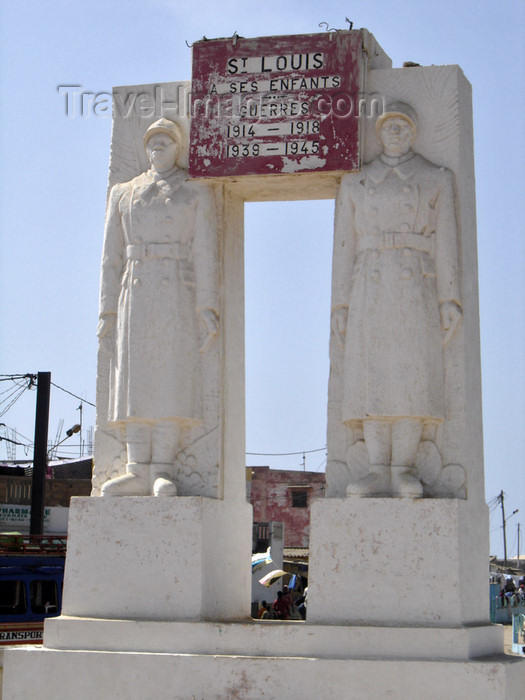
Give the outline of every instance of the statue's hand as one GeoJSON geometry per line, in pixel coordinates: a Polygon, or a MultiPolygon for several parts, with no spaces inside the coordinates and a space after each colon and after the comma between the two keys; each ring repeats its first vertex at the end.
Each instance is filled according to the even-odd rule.
{"type": "Polygon", "coordinates": [[[110,355],[113,347],[113,339],[116,321],[116,315],[112,313],[105,314],[100,317],[97,329],[97,335],[100,341],[100,347],[110,355]]]}
{"type": "Polygon", "coordinates": [[[115,326],[116,317],[114,313],[103,314],[100,318],[97,329],[97,337],[103,338],[112,333],[115,326]]]}
{"type": "Polygon", "coordinates": [[[332,311],[331,322],[331,328],[339,344],[342,346],[344,345],[344,339],[346,332],[348,309],[347,307],[338,307],[332,311]]]}
{"type": "Polygon", "coordinates": [[[462,317],[462,312],[459,306],[454,302],[444,302],[440,304],[441,327],[444,333],[443,338],[443,345],[446,345],[450,340],[454,334],[459,323],[462,317]]]}
{"type": "Polygon", "coordinates": [[[200,311],[200,316],[205,328],[205,338],[200,348],[200,352],[205,352],[218,333],[219,325],[219,318],[217,312],[213,309],[209,308],[205,308],[200,311]]]}

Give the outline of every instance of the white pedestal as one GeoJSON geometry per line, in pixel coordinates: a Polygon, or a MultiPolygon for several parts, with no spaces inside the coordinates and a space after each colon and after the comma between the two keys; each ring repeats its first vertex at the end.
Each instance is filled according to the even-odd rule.
{"type": "Polygon", "coordinates": [[[251,574],[250,570],[252,509],[247,503],[197,497],[179,498],[136,497],[132,498],[73,498],[71,504],[62,614],[82,617],[135,620],[139,619],[158,620],[227,620],[246,619],[250,610],[251,574]]]}
{"type": "Polygon", "coordinates": [[[455,627],[466,625],[483,625],[489,622],[488,548],[487,544],[488,516],[486,505],[457,499],[432,499],[364,498],[355,497],[343,499],[329,499],[313,502],[311,515],[308,620],[313,623],[357,625],[455,627]]]}
{"type": "MultiPolygon", "coordinates": [[[[175,630],[180,623],[154,623],[167,626],[160,636],[166,640],[174,630],[176,639],[167,646],[192,649],[187,652],[103,651],[104,645],[125,646],[147,639],[144,633],[151,632],[150,643],[162,647],[156,635],[160,631],[136,621],[129,630],[95,625],[90,631],[94,642],[97,635],[96,650],[20,649],[7,651],[4,675],[4,691],[6,700],[29,700],[37,697],[41,700],[90,700],[94,698],[123,700],[273,700],[284,697],[294,700],[317,700],[327,698],[362,700],[378,699],[461,700],[472,698],[479,700],[522,700],[525,677],[525,663],[516,657],[492,656],[474,660],[425,658],[415,648],[416,633],[408,647],[399,647],[393,656],[386,654],[361,655],[357,649],[360,636],[366,638],[368,631],[354,629],[351,658],[347,658],[344,646],[335,648],[341,637],[331,635],[337,628],[310,626],[300,622],[255,622],[247,624],[234,623],[231,630],[223,624],[203,623],[202,629],[175,630]],[[218,642],[216,653],[194,651],[197,634],[202,649],[209,649],[214,642],[218,642]],[[330,658],[316,656],[314,647],[325,649],[330,658]],[[180,637],[183,632],[189,633],[189,645],[180,637]],[[224,632],[230,643],[220,642],[224,632]],[[119,636],[123,631],[130,634],[125,639],[119,636]]],[[[405,630],[405,640],[410,640],[409,630],[405,630]]],[[[372,633],[380,640],[380,629],[372,633]]]]}
{"type": "Polygon", "coordinates": [[[467,550],[463,543],[485,522],[474,519],[472,505],[461,501],[415,501],[391,499],[332,499],[315,504],[312,515],[312,549],[308,622],[242,621],[249,608],[242,571],[249,571],[249,552],[238,557],[251,530],[250,506],[205,499],[77,499],[73,503],[63,616],[46,621],[43,648],[7,650],[3,687],[6,699],[75,700],[121,698],[127,700],[273,700],[284,695],[292,700],[313,700],[318,698],[456,700],[520,699],[525,682],[525,661],[503,655],[502,627],[488,624],[487,557],[474,546],[467,550]]]}

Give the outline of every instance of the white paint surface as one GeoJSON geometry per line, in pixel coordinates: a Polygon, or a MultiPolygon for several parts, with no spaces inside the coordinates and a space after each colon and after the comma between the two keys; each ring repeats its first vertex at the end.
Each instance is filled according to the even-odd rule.
{"type": "Polygon", "coordinates": [[[239,656],[168,654],[148,654],[80,651],[73,653],[43,649],[31,652],[16,650],[7,652],[8,662],[4,670],[5,695],[10,700],[25,700],[37,696],[42,700],[92,700],[96,698],[113,698],[121,700],[275,700],[284,696],[293,700],[317,700],[321,698],[351,698],[357,700],[376,698],[436,700],[463,700],[467,698],[521,700],[523,685],[520,662],[510,657],[490,657],[473,663],[462,661],[358,660],[348,660],[287,657],[283,658],[239,656]],[[27,666],[30,661],[32,673],[27,673],[27,666]]]}
{"type": "Polygon", "coordinates": [[[251,508],[250,504],[195,497],[167,499],[151,497],[119,498],[92,498],[73,498],[70,510],[69,542],[65,574],[63,615],[135,620],[246,619],[249,613],[250,592],[251,508]]]}

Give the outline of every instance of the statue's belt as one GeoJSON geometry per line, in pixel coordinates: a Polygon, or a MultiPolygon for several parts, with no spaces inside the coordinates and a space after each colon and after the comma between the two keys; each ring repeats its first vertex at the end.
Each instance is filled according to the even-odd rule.
{"type": "Polygon", "coordinates": [[[406,232],[368,232],[359,236],[358,241],[358,251],[361,252],[369,249],[378,250],[406,248],[428,253],[431,253],[433,249],[433,238],[422,234],[406,232]]]}
{"type": "Polygon", "coordinates": [[[134,244],[126,246],[126,255],[129,260],[140,260],[156,258],[183,260],[190,258],[190,252],[188,244],[178,241],[173,242],[159,243],[134,244]]]}

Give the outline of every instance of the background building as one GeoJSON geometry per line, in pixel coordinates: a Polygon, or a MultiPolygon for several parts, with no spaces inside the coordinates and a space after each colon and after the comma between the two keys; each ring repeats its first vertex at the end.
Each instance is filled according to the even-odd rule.
{"type": "MultiPolygon", "coordinates": [[[[45,488],[44,534],[66,534],[67,530],[70,497],[75,496],[89,496],[91,491],[92,457],[88,457],[74,460],[52,462],[48,463],[45,488]]],[[[24,463],[11,464],[7,463],[0,464],[0,531],[5,532],[15,531],[24,534],[29,533],[30,523],[33,466],[31,461],[24,463]]]]}
{"type": "Polygon", "coordinates": [[[294,548],[307,548],[309,542],[310,508],[312,501],[318,498],[324,498],[325,490],[325,473],[289,470],[273,470],[266,466],[247,468],[248,498],[253,507],[253,518],[255,523],[274,521],[284,523],[284,539],[285,559],[287,549],[294,548]]]}

